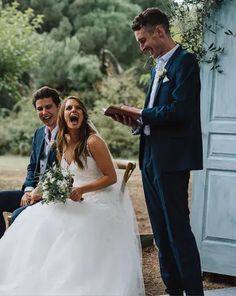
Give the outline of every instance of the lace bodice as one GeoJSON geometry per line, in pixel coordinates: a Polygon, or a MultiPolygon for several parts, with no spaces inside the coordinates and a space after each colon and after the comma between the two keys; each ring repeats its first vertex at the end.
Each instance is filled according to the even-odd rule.
{"type": "Polygon", "coordinates": [[[102,174],[100,170],[97,166],[95,161],[91,156],[87,157],[87,164],[84,169],[79,168],[76,162],[72,161],[69,165],[67,162],[64,157],[63,159],[62,157],[61,164],[62,169],[67,170],[73,175],[74,182],[73,185],[75,187],[92,181],[95,180],[101,176],[102,176],[102,174]]]}
{"type": "MultiPolygon", "coordinates": [[[[69,171],[73,176],[74,181],[73,183],[73,187],[80,187],[80,186],[94,181],[103,175],[92,156],[89,156],[87,158],[87,164],[84,169],[79,168],[76,162],[72,161],[69,165],[65,159],[66,158],[62,158],[61,162],[61,166],[63,170],[69,171]]],[[[121,182],[119,181],[116,183],[99,190],[97,190],[83,194],[83,197],[87,200],[92,198],[94,203],[96,201],[101,204],[115,204],[119,203],[123,195],[123,191],[121,191],[121,182]],[[108,197],[106,194],[109,194],[109,199],[108,197]]],[[[117,179],[119,180],[119,175],[117,179]]]]}

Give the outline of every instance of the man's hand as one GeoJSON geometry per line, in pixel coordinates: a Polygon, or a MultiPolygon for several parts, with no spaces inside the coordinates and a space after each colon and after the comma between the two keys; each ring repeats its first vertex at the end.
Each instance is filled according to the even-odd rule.
{"type": "Polygon", "coordinates": [[[138,124],[136,122],[131,119],[133,118],[124,115],[122,116],[115,114],[116,115],[112,116],[112,119],[121,123],[127,126],[132,127],[134,127],[138,124]]]}
{"type": "Polygon", "coordinates": [[[20,206],[22,207],[30,204],[30,196],[31,192],[25,192],[21,199],[20,206]]]}
{"type": "MultiPolygon", "coordinates": [[[[116,115],[112,116],[112,119],[121,123],[127,126],[134,128],[137,126],[137,121],[132,119],[131,117],[124,115],[120,116],[122,115],[114,114],[116,115]]],[[[129,110],[141,117],[141,113],[142,109],[137,109],[139,108],[123,105],[125,106],[121,106],[121,109],[129,110]]]]}
{"type": "Polygon", "coordinates": [[[115,114],[117,115],[111,116],[112,119],[121,123],[132,128],[136,128],[138,124],[137,121],[135,121],[130,117],[124,115],[122,116],[115,114]]]}

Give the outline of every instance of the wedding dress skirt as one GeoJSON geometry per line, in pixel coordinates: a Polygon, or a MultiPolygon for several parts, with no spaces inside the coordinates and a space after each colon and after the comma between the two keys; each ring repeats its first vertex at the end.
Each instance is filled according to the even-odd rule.
{"type": "MultiPolygon", "coordinates": [[[[0,241],[0,296],[22,295],[39,296],[137,296],[144,296],[140,249],[134,212],[127,193],[122,193],[119,182],[102,190],[85,194],[83,202],[74,202],[68,198],[66,204],[44,204],[38,203],[25,209],[10,227],[0,241]]],[[[69,166],[63,158],[61,165],[65,169],[69,169],[74,176],[74,187],[98,178],[101,174],[93,158],[88,157],[87,167],[82,171],[74,161],[69,166]]]]}

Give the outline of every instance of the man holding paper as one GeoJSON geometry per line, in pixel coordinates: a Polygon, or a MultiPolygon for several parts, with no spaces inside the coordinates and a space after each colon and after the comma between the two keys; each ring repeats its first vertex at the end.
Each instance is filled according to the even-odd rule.
{"type": "Polygon", "coordinates": [[[197,170],[202,169],[202,145],[200,115],[200,79],[198,62],[193,55],[174,42],[170,35],[168,18],[157,8],[149,8],[144,11],[134,18],[132,28],[138,43],[142,52],[148,52],[157,62],[151,73],[151,80],[143,110],[126,106],[120,107],[135,114],[140,118],[136,121],[130,116],[117,113],[107,115],[124,124],[132,126],[134,134],[140,134],[140,147],[139,158],[146,201],[156,243],[159,249],[159,257],[161,273],[169,295],[183,295],[184,290],[187,295],[204,295],[202,285],[200,259],[194,236],[192,232],[189,219],[188,196],[188,189],[190,170],[197,170]]]}

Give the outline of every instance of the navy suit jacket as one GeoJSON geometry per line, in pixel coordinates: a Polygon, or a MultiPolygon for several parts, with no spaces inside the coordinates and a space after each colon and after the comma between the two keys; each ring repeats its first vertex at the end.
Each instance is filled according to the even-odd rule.
{"type": "MultiPolygon", "coordinates": [[[[156,161],[160,169],[167,171],[192,170],[197,169],[202,169],[202,142],[200,118],[200,76],[198,63],[194,55],[185,50],[180,46],[170,58],[165,67],[167,74],[163,77],[159,79],[153,107],[151,108],[146,108],[148,104],[156,69],[152,69],[151,80],[142,115],[143,124],[150,125],[150,139],[151,143],[153,160],[156,161]]],[[[140,148],[139,161],[142,169],[144,147],[145,145],[145,136],[141,130],[140,148]]]]}
{"type": "MultiPolygon", "coordinates": [[[[27,168],[27,175],[22,188],[23,191],[25,187],[29,186],[36,187],[38,182],[38,179],[40,171],[40,158],[42,154],[43,152],[44,154],[45,133],[44,131],[46,126],[42,126],[36,130],[33,137],[32,146],[32,150],[30,158],[30,162],[27,168]]],[[[52,165],[52,163],[56,161],[56,150],[54,146],[50,151],[47,162],[47,168],[52,165]]]]}

